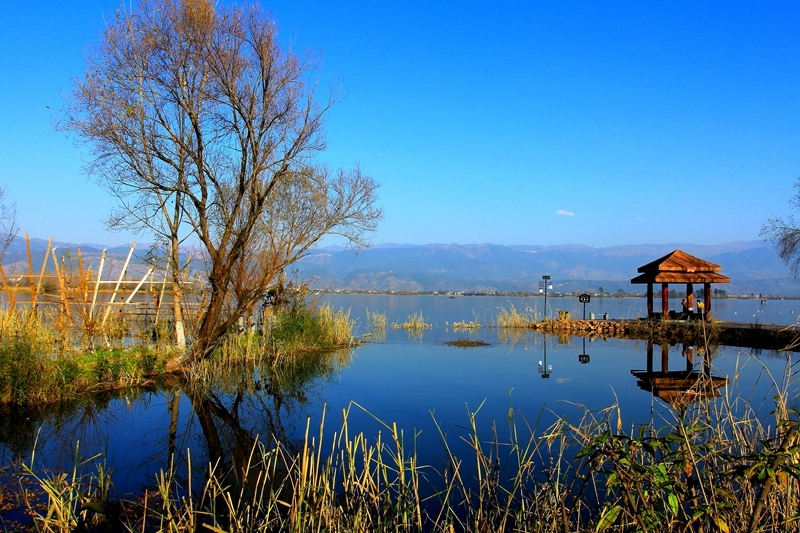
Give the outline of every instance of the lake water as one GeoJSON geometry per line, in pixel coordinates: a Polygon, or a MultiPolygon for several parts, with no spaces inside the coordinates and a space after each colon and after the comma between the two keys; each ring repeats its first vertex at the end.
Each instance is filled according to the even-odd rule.
{"type": "MultiPolygon", "coordinates": [[[[383,334],[376,332],[352,352],[340,355],[334,366],[310,371],[310,380],[290,382],[261,381],[258,387],[248,389],[236,378],[208,393],[166,390],[135,392],[101,401],[85,402],[42,413],[6,413],[0,423],[0,465],[16,455],[28,456],[38,437],[36,465],[69,469],[77,440],[84,458],[99,452],[113,468],[116,488],[125,493],[153,483],[153,474],[166,467],[171,450],[183,458],[189,448],[195,465],[219,454],[233,454],[241,436],[274,435],[291,442],[299,442],[309,420],[315,434],[326,408],[326,435],[341,428],[343,410],[350,409],[348,421],[351,436],[359,431],[371,438],[384,429],[379,420],[403,428],[407,446],[414,442],[422,463],[441,467],[444,458],[437,423],[457,454],[470,455],[462,437],[467,435],[468,413],[478,411],[479,429],[487,440],[494,424],[502,441],[507,435],[509,409],[512,405],[520,428],[531,426],[543,430],[560,415],[576,420],[588,409],[598,410],[618,402],[626,430],[654,419],[659,426],[676,417],[674,408],[643,387],[631,371],[702,369],[701,347],[655,346],[648,366],[648,346],[644,341],[562,338],[525,331],[488,328],[455,332],[451,326],[456,321],[494,322],[501,307],[542,316],[544,298],[359,295],[327,295],[320,297],[335,308],[349,310],[360,335],[369,333],[365,311],[385,313],[390,324],[383,334]],[[391,328],[391,322],[403,322],[416,311],[433,327],[417,332],[391,328]],[[462,349],[444,343],[462,338],[483,341],[489,345],[462,349]]],[[[717,347],[710,356],[711,374],[731,380],[720,392],[724,396],[744,396],[767,418],[775,385],[798,356],[770,352],[756,353],[732,347],[717,347]]],[[[793,324],[798,301],[714,300],[713,314],[723,319],[746,322],[793,324]]],[[[586,310],[614,318],[633,318],[644,315],[644,302],[637,299],[593,299],[586,310]]],[[[584,308],[573,298],[548,298],[548,315],[561,308],[581,317],[584,308]]]]}

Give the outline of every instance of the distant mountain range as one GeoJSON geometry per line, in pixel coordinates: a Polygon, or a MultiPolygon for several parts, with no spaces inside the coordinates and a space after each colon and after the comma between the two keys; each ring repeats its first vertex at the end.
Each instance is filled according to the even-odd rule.
{"type": "Polygon", "coordinates": [[[674,250],[679,249],[722,266],[722,273],[731,278],[731,283],[714,288],[726,289],[729,294],[768,294],[790,296],[800,295],[800,283],[795,281],[770,244],[763,241],[748,241],[713,245],[673,244],[660,245],[652,244],[618,246],[602,248],[576,245],[561,245],[553,246],[476,244],[472,245],[446,244],[411,245],[383,244],[356,253],[335,247],[315,249],[297,264],[300,277],[311,279],[313,285],[320,288],[385,291],[498,292],[537,292],[544,273],[550,275],[555,291],[566,292],[596,290],[601,287],[606,291],[644,292],[644,286],[631,284],[630,280],[637,275],[637,268],[674,250]]]}
{"type": "MultiPolygon", "coordinates": [[[[629,245],[599,248],[577,245],[541,246],[537,245],[455,244],[428,244],[424,245],[382,244],[357,252],[332,246],[314,249],[295,265],[298,277],[321,289],[342,290],[472,292],[537,292],[543,274],[550,274],[554,291],[565,292],[597,290],[601,287],[606,291],[644,292],[644,286],[630,284],[630,280],[637,275],[637,268],[677,249],[722,266],[722,273],[731,278],[731,283],[717,287],[731,294],[761,294],[800,296],[800,283],[794,280],[769,243],[762,241],[743,241],[716,245],[666,244],[629,245]]],[[[104,245],[54,242],[59,259],[68,250],[74,258],[79,247],[85,265],[97,268],[104,245]]],[[[7,252],[3,262],[6,272],[27,273],[27,255],[24,239],[18,237],[7,252]]],[[[118,275],[129,249],[128,245],[107,248],[106,276],[118,275]]],[[[31,260],[37,274],[43,262],[47,240],[31,238],[31,260]]],[[[139,244],[128,273],[134,275],[147,269],[141,262],[150,245],[139,244]]]]}

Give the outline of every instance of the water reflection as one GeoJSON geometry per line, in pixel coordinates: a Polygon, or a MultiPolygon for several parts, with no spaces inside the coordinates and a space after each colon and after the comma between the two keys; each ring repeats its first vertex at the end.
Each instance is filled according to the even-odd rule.
{"type": "Polygon", "coordinates": [[[638,379],[637,384],[641,389],[650,392],[655,396],[670,404],[676,409],[682,409],[687,407],[692,403],[708,398],[720,396],[719,388],[728,384],[727,378],[712,375],[711,363],[713,349],[707,350],[703,347],[699,347],[687,344],[683,344],[681,348],[681,355],[685,360],[684,369],[671,371],[669,367],[670,345],[666,342],[661,344],[661,354],[660,369],[656,370],[654,366],[654,345],[653,341],[648,341],[646,355],[646,370],[631,370],[632,374],[638,379]],[[695,370],[695,353],[700,359],[700,371],[695,370]]]}
{"type": "Polygon", "coordinates": [[[308,408],[315,412],[322,401],[317,398],[322,382],[338,377],[341,370],[352,363],[353,349],[329,353],[306,354],[297,365],[282,364],[253,367],[219,367],[191,384],[184,381],[164,382],[161,389],[140,389],[88,397],[72,403],[38,409],[0,406],[0,466],[20,457],[28,463],[34,458],[34,470],[71,471],[77,445],[82,458],[101,455],[96,461],[113,469],[116,488],[122,494],[136,492],[153,483],[153,474],[161,470],[185,474],[190,460],[196,482],[201,482],[208,473],[208,464],[214,465],[217,478],[230,476],[231,485],[241,489],[249,471],[260,465],[248,463],[256,446],[268,446],[280,441],[284,451],[295,452],[301,441],[308,408]]]}
{"type": "Polygon", "coordinates": [[[584,364],[588,364],[590,361],[590,355],[586,353],[586,337],[582,337],[582,350],[580,354],[578,355],[578,359],[579,363],[584,364]]]}
{"type": "Polygon", "coordinates": [[[543,339],[543,362],[541,359],[538,364],[538,371],[541,375],[542,378],[549,378],[551,373],[553,369],[551,364],[548,364],[547,357],[547,335],[543,339]]]}

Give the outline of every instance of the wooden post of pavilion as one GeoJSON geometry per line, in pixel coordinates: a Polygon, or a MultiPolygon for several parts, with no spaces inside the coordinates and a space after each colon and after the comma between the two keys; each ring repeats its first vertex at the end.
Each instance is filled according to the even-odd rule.
{"type": "Polygon", "coordinates": [[[652,319],[657,316],[653,311],[653,283],[661,283],[662,289],[662,318],[668,318],[669,306],[668,300],[669,294],[668,287],[670,283],[681,283],[686,285],[688,305],[694,307],[693,283],[703,283],[704,291],[704,302],[703,317],[706,321],[710,318],[711,302],[711,283],[730,283],[730,278],[719,273],[721,266],[702,260],[680,250],[676,250],[638,269],[639,275],[631,280],[631,284],[647,284],[647,306],[648,318],[652,319]]]}

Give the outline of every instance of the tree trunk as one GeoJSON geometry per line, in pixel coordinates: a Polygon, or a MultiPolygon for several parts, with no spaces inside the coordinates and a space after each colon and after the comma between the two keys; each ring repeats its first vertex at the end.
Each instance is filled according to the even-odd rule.
{"type": "Polygon", "coordinates": [[[183,320],[181,304],[182,296],[182,291],[179,287],[179,282],[173,282],[173,319],[174,323],[176,347],[182,351],[186,349],[186,341],[184,324],[183,320]]]}
{"type": "Polygon", "coordinates": [[[173,280],[172,285],[173,315],[173,319],[175,334],[175,339],[176,347],[182,351],[186,351],[186,343],[185,330],[181,306],[183,294],[182,278],[180,269],[179,244],[177,235],[173,233],[171,240],[170,263],[170,268],[173,280]]]}
{"type": "Polygon", "coordinates": [[[216,283],[212,280],[212,287],[209,301],[191,348],[187,353],[186,362],[199,362],[210,355],[218,345],[222,337],[229,328],[231,324],[237,320],[238,316],[229,317],[225,320],[221,319],[224,304],[225,292],[216,287],[216,283]]]}

